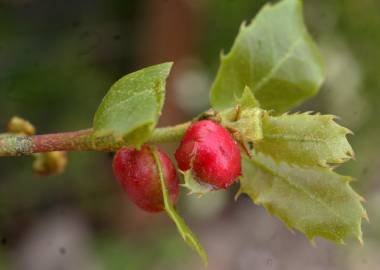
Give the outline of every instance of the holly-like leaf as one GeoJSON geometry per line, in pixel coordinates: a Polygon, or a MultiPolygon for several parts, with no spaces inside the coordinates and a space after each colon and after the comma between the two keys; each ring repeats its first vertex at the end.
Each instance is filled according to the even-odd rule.
{"type": "Polygon", "coordinates": [[[254,146],[256,150],[270,156],[277,161],[281,161],[302,166],[313,166],[317,165],[325,167],[342,163],[354,157],[353,151],[346,137],[351,131],[346,128],[339,125],[334,121],[335,116],[329,115],[325,115],[305,113],[297,114],[286,114],[279,116],[271,116],[265,111],[262,118],[263,139],[257,142],[254,146]]]}
{"type": "Polygon", "coordinates": [[[320,55],[316,46],[306,29],[303,20],[301,0],[284,0],[274,5],[268,4],[262,9],[252,23],[247,26],[243,24],[230,52],[225,56],[221,56],[221,64],[212,87],[211,96],[211,103],[214,109],[221,110],[233,107],[241,96],[245,85],[249,86],[264,109],[271,109],[277,112],[282,112],[287,110],[316,94],[324,78],[324,71],[320,55]]]}
{"type": "Polygon", "coordinates": [[[172,63],[165,63],[148,67],[124,76],[113,85],[101,103],[95,115],[93,123],[94,137],[113,136],[116,141],[122,141],[128,145],[134,145],[138,147],[148,139],[158,120],[163,106],[165,95],[165,83],[171,69],[172,63]]]}
{"type": "Polygon", "coordinates": [[[165,211],[175,224],[180,234],[186,243],[197,252],[202,259],[205,265],[207,265],[208,261],[207,255],[204,249],[195,235],[191,231],[179,214],[176,211],[170,199],[169,193],[167,188],[165,182],[162,166],[159,158],[157,154],[157,151],[153,151],[154,158],[158,168],[163,195],[165,211]]]}
{"type": "Polygon", "coordinates": [[[362,218],[367,218],[367,214],[360,202],[362,198],[349,187],[350,177],[340,175],[326,168],[316,167],[303,168],[289,165],[283,162],[277,163],[271,158],[258,152],[252,159],[243,158],[243,176],[241,180],[241,193],[247,193],[256,204],[263,205],[270,213],[279,218],[287,225],[302,232],[312,241],[317,235],[342,244],[346,238],[353,237],[362,242],[361,222],[362,218]]]}

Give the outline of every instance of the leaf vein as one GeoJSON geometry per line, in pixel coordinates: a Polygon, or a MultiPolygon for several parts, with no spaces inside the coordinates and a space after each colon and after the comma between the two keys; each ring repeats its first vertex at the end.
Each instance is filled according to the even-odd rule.
{"type": "Polygon", "coordinates": [[[328,144],[329,142],[325,139],[321,139],[319,138],[306,136],[301,138],[295,135],[285,134],[266,134],[264,137],[264,139],[275,140],[280,140],[282,139],[288,141],[292,141],[304,143],[313,142],[323,143],[328,144]]]}
{"type": "Polygon", "coordinates": [[[109,112],[110,111],[115,110],[122,105],[126,103],[130,102],[130,100],[139,96],[145,95],[149,93],[150,92],[154,93],[154,90],[150,89],[148,89],[141,91],[137,92],[133,92],[132,95],[128,96],[129,97],[123,100],[118,103],[116,103],[112,106],[107,106],[107,109],[103,111],[103,114],[105,114],[109,112]]]}
{"type": "MultiPolygon", "coordinates": [[[[274,176],[284,180],[291,187],[307,195],[310,199],[314,200],[324,207],[334,215],[341,220],[344,224],[348,225],[347,223],[343,217],[337,212],[333,210],[330,206],[308,191],[297,185],[285,176],[282,175],[275,172],[257,160],[252,159],[250,160],[263,170],[268,172],[274,176]]],[[[350,225],[349,225],[352,229],[353,227],[354,226],[350,225]]]]}
{"type": "Polygon", "coordinates": [[[295,50],[302,40],[302,36],[300,36],[300,37],[296,39],[294,43],[290,46],[288,50],[284,55],[278,62],[275,66],[273,66],[263,78],[257,83],[253,89],[253,92],[259,91],[265,84],[267,84],[274,75],[289,58],[291,58],[295,50]]]}

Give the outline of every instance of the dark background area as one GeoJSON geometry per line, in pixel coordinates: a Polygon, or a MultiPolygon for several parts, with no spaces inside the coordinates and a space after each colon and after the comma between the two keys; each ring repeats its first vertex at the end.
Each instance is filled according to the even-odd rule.
{"type": "MultiPolygon", "coordinates": [[[[4,126],[12,115],[24,116],[36,126],[38,133],[76,130],[90,127],[93,115],[102,98],[114,81],[126,74],[146,66],[170,60],[176,62],[168,84],[166,105],[160,125],[174,124],[188,119],[208,108],[208,92],[219,63],[220,50],[228,51],[243,20],[250,21],[266,1],[238,0],[152,0],[131,1],[121,0],[99,1],[0,0],[0,125],[4,126]]],[[[293,234],[280,222],[245,198],[240,198],[236,204],[233,199],[235,187],[231,192],[217,192],[200,199],[182,194],[179,210],[204,244],[210,258],[209,270],[288,269],[376,269],[380,264],[380,212],[378,208],[380,202],[379,159],[380,129],[378,116],[380,112],[380,0],[332,0],[327,1],[305,0],[305,16],[309,30],[319,45],[327,66],[327,80],[320,94],[296,110],[312,110],[339,115],[341,123],[353,130],[356,135],[349,137],[356,152],[356,159],[339,169],[343,173],[352,175],[359,180],[352,185],[365,197],[371,223],[363,226],[365,243],[363,247],[351,240],[343,247],[318,239],[316,247],[311,246],[305,237],[298,233],[293,234]]],[[[65,174],[45,178],[33,175],[31,171],[32,158],[0,158],[0,270],[66,270],[193,269],[203,269],[200,259],[183,243],[167,216],[145,214],[130,203],[114,179],[111,169],[112,156],[104,153],[69,153],[69,162],[65,174]]],[[[173,152],[176,145],[162,145],[169,152],[173,152]]]]}

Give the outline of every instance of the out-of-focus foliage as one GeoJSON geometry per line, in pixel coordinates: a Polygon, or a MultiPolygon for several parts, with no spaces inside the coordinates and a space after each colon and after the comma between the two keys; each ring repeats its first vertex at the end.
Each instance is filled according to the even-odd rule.
{"type": "MultiPolygon", "coordinates": [[[[371,224],[363,227],[365,249],[349,251],[332,249],[324,244],[309,250],[306,243],[284,230],[275,230],[276,223],[260,210],[245,208],[245,201],[240,200],[236,207],[242,210],[242,214],[228,212],[232,205],[231,198],[220,200],[222,206],[227,202],[228,207],[214,206],[219,211],[209,211],[213,204],[206,201],[203,206],[197,206],[197,212],[214,213],[207,216],[193,214],[185,220],[197,220],[203,227],[195,226],[194,230],[201,231],[206,247],[213,246],[217,252],[210,254],[210,262],[216,262],[216,269],[252,269],[243,267],[264,260],[263,268],[279,269],[285,264],[293,269],[308,269],[313,260],[313,268],[348,269],[377,268],[380,238],[378,208],[380,189],[378,185],[380,132],[378,117],[380,110],[380,15],[380,2],[376,0],[359,1],[355,0],[304,0],[305,17],[312,36],[321,47],[326,66],[327,81],[321,92],[302,108],[341,116],[338,121],[356,133],[350,139],[356,154],[356,160],[339,169],[345,174],[353,175],[361,181],[351,183],[366,197],[371,224]],[[245,241],[252,242],[254,238],[255,246],[249,246],[245,241]],[[289,250],[289,240],[295,244],[289,250]],[[229,253],[225,252],[224,246],[228,246],[229,253]]],[[[90,127],[93,113],[112,83],[122,76],[143,66],[140,57],[146,46],[138,37],[143,34],[142,21],[155,16],[142,16],[151,1],[129,1],[121,0],[99,1],[0,0],[0,123],[3,127],[12,115],[24,116],[32,122],[40,133],[80,129],[90,127]]],[[[9,254],[17,251],[17,245],[28,229],[48,211],[67,206],[77,209],[88,222],[94,238],[94,255],[109,269],[156,269],[184,269],[184,262],[190,253],[178,237],[174,229],[160,233],[163,228],[173,228],[158,217],[141,216],[128,204],[113,179],[109,157],[102,153],[70,153],[68,167],[64,175],[42,178],[32,175],[30,158],[2,158],[0,164],[0,239],[5,238],[6,242],[0,242],[0,269],[10,269],[5,263],[16,259],[9,254]],[[105,240],[101,235],[104,231],[112,235],[105,240]],[[147,232],[154,230],[157,238],[147,232]],[[120,239],[120,234],[132,238],[120,239]]],[[[199,20],[201,27],[192,57],[200,63],[202,75],[211,78],[216,74],[221,50],[228,51],[243,19],[249,22],[267,0],[234,0],[184,1],[159,1],[163,11],[169,6],[178,6],[182,9],[200,5],[199,20]]],[[[187,103],[201,104],[197,95],[187,103]]],[[[179,41],[167,39],[167,47],[179,41]]],[[[189,203],[183,195],[184,207],[189,203]]],[[[198,269],[192,263],[188,269],[198,269]]]]}

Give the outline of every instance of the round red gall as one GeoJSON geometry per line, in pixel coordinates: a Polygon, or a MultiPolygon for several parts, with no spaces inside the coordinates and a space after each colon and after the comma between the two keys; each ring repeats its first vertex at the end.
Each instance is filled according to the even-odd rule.
{"type": "Polygon", "coordinates": [[[182,171],[192,170],[192,173],[198,181],[210,184],[216,189],[226,188],[232,184],[241,174],[241,159],[239,146],[228,131],[220,125],[210,120],[203,120],[194,123],[189,127],[185,133],[180,145],[175,154],[176,159],[179,167],[182,171]]]}
{"type": "MultiPolygon", "coordinates": [[[[159,212],[164,210],[164,204],[159,172],[153,153],[153,149],[147,145],[143,145],[140,151],[133,148],[121,148],[115,155],[113,161],[113,171],[115,176],[131,200],[138,206],[144,210],[150,212],[159,212]]],[[[179,195],[179,183],[175,167],[167,155],[157,148],[157,152],[162,168],[163,174],[170,198],[173,204],[177,202],[179,195]]]]}

